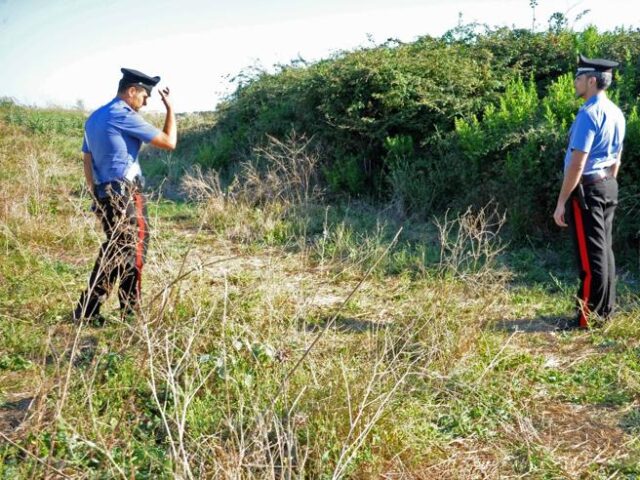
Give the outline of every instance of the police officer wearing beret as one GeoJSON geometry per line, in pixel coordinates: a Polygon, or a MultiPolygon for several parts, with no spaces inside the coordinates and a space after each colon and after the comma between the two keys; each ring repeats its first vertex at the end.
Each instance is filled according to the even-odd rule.
{"type": "Polygon", "coordinates": [[[556,224],[561,227],[569,227],[577,256],[580,284],[577,299],[577,315],[570,327],[588,328],[590,319],[607,320],[613,312],[615,301],[615,263],[612,248],[612,227],[615,209],[618,202],[618,185],[616,177],[620,166],[625,129],[625,120],[621,111],[604,93],[611,83],[613,69],[618,66],[617,62],[601,59],[588,59],[581,55],[574,83],[576,95],[586,100],[578,112],[570,130],[569,143],[564,162],[564,178],[553,217],[556,224]]]}
{"type": "Polygon", "coordinates": [[[122,78],[119,83],[117,97],[91,114],[85,124],[85,133],[82,149],[86,184],[94,199],[94,209],[101,221],[107,239],[101,247],[86,289],[82,294],[73,313],[75,321],[99,317],[100,308],[108,296],[115,282],[119,278],[119,298],[122,315],[127,315],[136,311],[140,304],[142,273],[148,241],[148,226],[144,196],[142,192],[143,180],[137,157],[143,142],[168,151],[176,148],[177,130],[175,116],[167,88],[158,92],[167,111],[162,131],[146,122],[138,112],[145,106],[154,86],[160,81],[160,76],[151,77],[134,69],[122,68],[122,78]]]}

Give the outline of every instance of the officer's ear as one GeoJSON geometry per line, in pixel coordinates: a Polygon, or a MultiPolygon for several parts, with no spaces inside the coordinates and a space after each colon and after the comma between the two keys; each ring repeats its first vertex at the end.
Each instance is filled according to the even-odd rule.
{"type": "Polygon", "coordinates": [[[135,96],[138,90],[136,86],[134,85],[132,85],[127,88],[127,95],[131,98],[135,96]]]}

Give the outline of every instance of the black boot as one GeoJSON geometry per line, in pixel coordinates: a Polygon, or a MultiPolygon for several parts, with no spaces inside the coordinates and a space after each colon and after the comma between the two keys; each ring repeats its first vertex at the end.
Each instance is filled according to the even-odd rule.
{"type": "Polygon", "coordinates": [[[83,292],[73,313],[73,318],[74,322],[79,322],[82,320],[88,320],[98,316],[100,316],[100,301],[96,298],[87,298],[87,292],[83,292]]]}

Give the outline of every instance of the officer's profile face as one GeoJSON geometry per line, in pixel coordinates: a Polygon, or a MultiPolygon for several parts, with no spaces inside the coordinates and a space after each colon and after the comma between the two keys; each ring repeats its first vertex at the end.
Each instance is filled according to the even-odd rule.
{"type": "Polygon", "coordinates": [[[589,77],[585,74],[581,74],[576,76],[574,80],[574,84],[575,92],[577,97],[582,97],[586,94],[588,85],[588,79],[589,77]]]}
{"type": "Polygon", "coordinates": [[[147,100],[150,96],[145,88],[134,85],[128,88],[123,98],[130,107],[137,112],[143,107],[147,105],[147,100]]]}
{"type": "Polygon", "coordinates": [[[136,88],[131,100],[131,106],[135,111],[139,111],[143,107],[147,105],[147,100],[149,96],[148,92],[143,88],[136,88]]]}

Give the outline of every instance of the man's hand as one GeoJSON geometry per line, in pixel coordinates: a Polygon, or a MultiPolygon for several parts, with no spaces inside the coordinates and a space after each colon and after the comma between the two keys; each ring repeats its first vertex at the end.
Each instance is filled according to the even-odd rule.
{"type": "Polygon", "coordinates": [[[565,220],[565,205],[571,194],[578,185],[586,163],[588,153],[574,149],[571,154],[571,159],[567,169],[565,171],[561,190],[558,196],[556,208],[553,215],[554,220],[557,225],[561,227],[567,227],[565,220]]]}
{"type": "Polygon", "coordinates": [[[566,222],[565,221],[565,207],[564,203],[558,203],[554,212],[553,217],[556,224],[561,227],[566,227],[568,226],[566,222]]]}
{"type": "Polygon", "coordinates": [[[168,87],[165,88],[159,91],[160,97],[166,108],[166,112],[165,123],[162,132],[152,139],[150,143],[155,146],[167,150],[175,150],[177,143],[177,129],[175,115],[172,104],[169,97],[170,91],[168,87]]]}
{"type": "Polygon", "coordinates": [[[170,91],[169,87],[165,87],[164,89],[159,90],[159,94],[163,103],[168,111],[173,109],[173,107],[169,97],[170,93],[170,91]]]}

